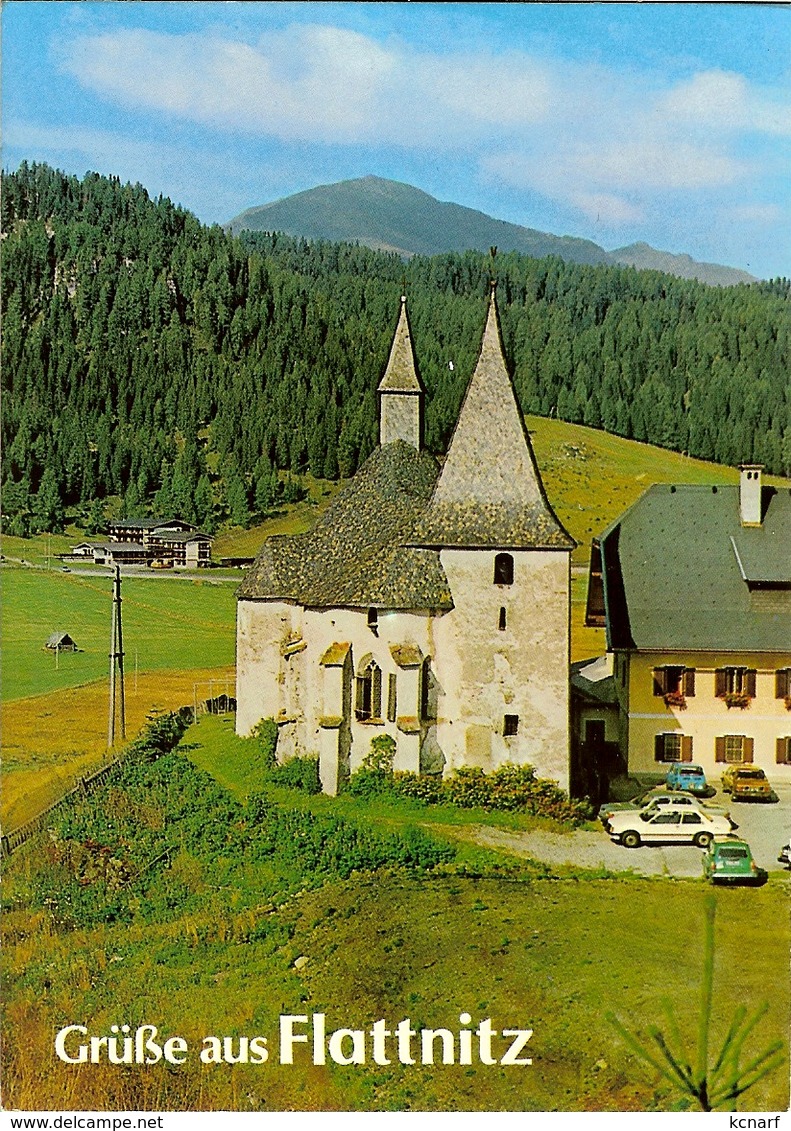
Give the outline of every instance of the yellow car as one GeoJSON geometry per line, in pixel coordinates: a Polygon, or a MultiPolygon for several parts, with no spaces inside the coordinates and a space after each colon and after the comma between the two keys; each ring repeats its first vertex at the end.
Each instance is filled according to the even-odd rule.
{"type": "Polygon", "coordinates": [[[730,792],[734,801],[745,800],[752,800],[773,801],[775,797],[764,770],[749,763],[740,763],[731,765],[723,772],[721,780],[723,792],[730,792]]]}

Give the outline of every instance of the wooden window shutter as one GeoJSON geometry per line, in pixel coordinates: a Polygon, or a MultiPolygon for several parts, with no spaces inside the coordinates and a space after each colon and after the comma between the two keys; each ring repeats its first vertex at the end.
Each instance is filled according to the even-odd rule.
{"type": "Polygon", "coordinates": [[[744,686],[746,692],[751,698],[755,698],[756,694],[756,670],[750,669],[745,672],[745,682],[744,686]]]}
{"type": "Polygon", "coordinates": [[[692,753],[693,741],[692,736],[686,735],[681,737],[681,762],[692,762],[692,753]]]}
{"type": "Polygon", "coordinates": [[[725,762],[725,736],[720,736],[715,738],[715,762],[725,762]]]}
{"type": "Polygon", "coordinates": [[[784,764],[788,763],[791,750],[791,739],[787,737],[778,737],[776,740],[776,763],[780,764],[784,764]]]}
{"type": "Polygon", "coordinates": [[[788,678],[791,673],[791,669],[780,669],[775,672],[775,697],[781,699],[791,694],[790,687],[791,680],[788,678]]]}
{"type": "Polygon", "coordinates": [[[683,678],[683,694],[687,697],[695,697],[695,669],[691,668],[684,669],[683,678]]]}
{"type": "Polygon", "coordinates": [[[754,760],[754,739],[751,737],[744,737],[742,748],[742,757],[744,762],[752,763],[754,760]]]}
{"type": "Polygon", "coordinates": [[[653,692],[654,696],[663,696],[666,691],[666,678],[667,674],[665,668],[655,668],[653,671],[653,692]]]}
{"type": "Polygon", "coordinates": [[[660,734],[656,734],[654,741],[654,757],[656,762],[660,762],[664,761],[664,735],[660,734]]]}
{"type": "Polygon", "coordinates": [[[715,694],[717,697],[721,697],[725,695],[727,687],[726,682],[726,673],[725,669],[717,669],[715,672],[715,694]]]}

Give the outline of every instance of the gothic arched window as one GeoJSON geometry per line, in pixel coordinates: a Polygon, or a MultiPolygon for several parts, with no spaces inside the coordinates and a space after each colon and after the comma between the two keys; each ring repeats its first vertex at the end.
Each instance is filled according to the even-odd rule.
{"type": "Polygon", "coordinates": [[[381,670],[373,658],[370,657],[363,661],[356,678],[356,695],[355,710],[356,718],[360,721],[364,721],[381,718],[381,670]]]}

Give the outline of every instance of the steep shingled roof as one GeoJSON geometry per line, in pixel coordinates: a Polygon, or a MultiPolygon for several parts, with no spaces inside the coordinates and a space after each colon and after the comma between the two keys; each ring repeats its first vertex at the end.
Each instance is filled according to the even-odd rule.
{"type": "Polygon", "coordinates": [[[785,488],[764,488],[766,503],[762,527],[741,527],[738,486],[679,486],[655,485],[602,534],[601,542],[608,649],[788,652],[791,648],[791,491],[785,488]]]}
{"type": "Polygon", "coordinates": [[[405,609],[450,609],[452,604],[448,582],[436,551],[407,545],[418,516],[422,513],[438,475],[438,466],[433,457],[400,440],[377,449],[309,531],[301,535],[269,538],[239,589],[238,596],[243,599],[290,599],[314,607],[342,606],[405,609]]]}
{"type": "Polygon", "coordinates": [[[442,471],[428,507],[415,532],[414,544],[428,546],[572,549],[575,544],[554,513],[548,502],[504,359],[493,284],[479,358],[464,399],[442,471]]]}
{"type": "Polygon", "coordinates": [[[417,370],[406,308],[406,297],[402,295],[399,318],[384,375],[377,389],[378,393],[392,392],[421,394],[424,389],[417,370]]]}

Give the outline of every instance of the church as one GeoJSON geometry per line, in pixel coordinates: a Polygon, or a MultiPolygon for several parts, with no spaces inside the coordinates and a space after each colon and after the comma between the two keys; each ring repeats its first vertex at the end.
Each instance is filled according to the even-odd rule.
{"type": "Polygon", "coordinates": [[[318,756],[322,789],[334,795],[370,752],[372,737],[385,733],[395,740],[394,769],[445,775],[461,765],[493,770],[504,763],[531,764],[539,775],[569,787],[569,643],[571,538],[549,504],[504,357],[495,292],[492,282],[480,350],[442,466],[423,446],[424,389],[416,363],[404,296],[386,369],[378,389],[380,444],[311,529],[301,535],[272,537],[266,542],[237,593],[237,734],[248,735],[263,718],[274,718],[278,726],[277,757],[318,756]]]}

